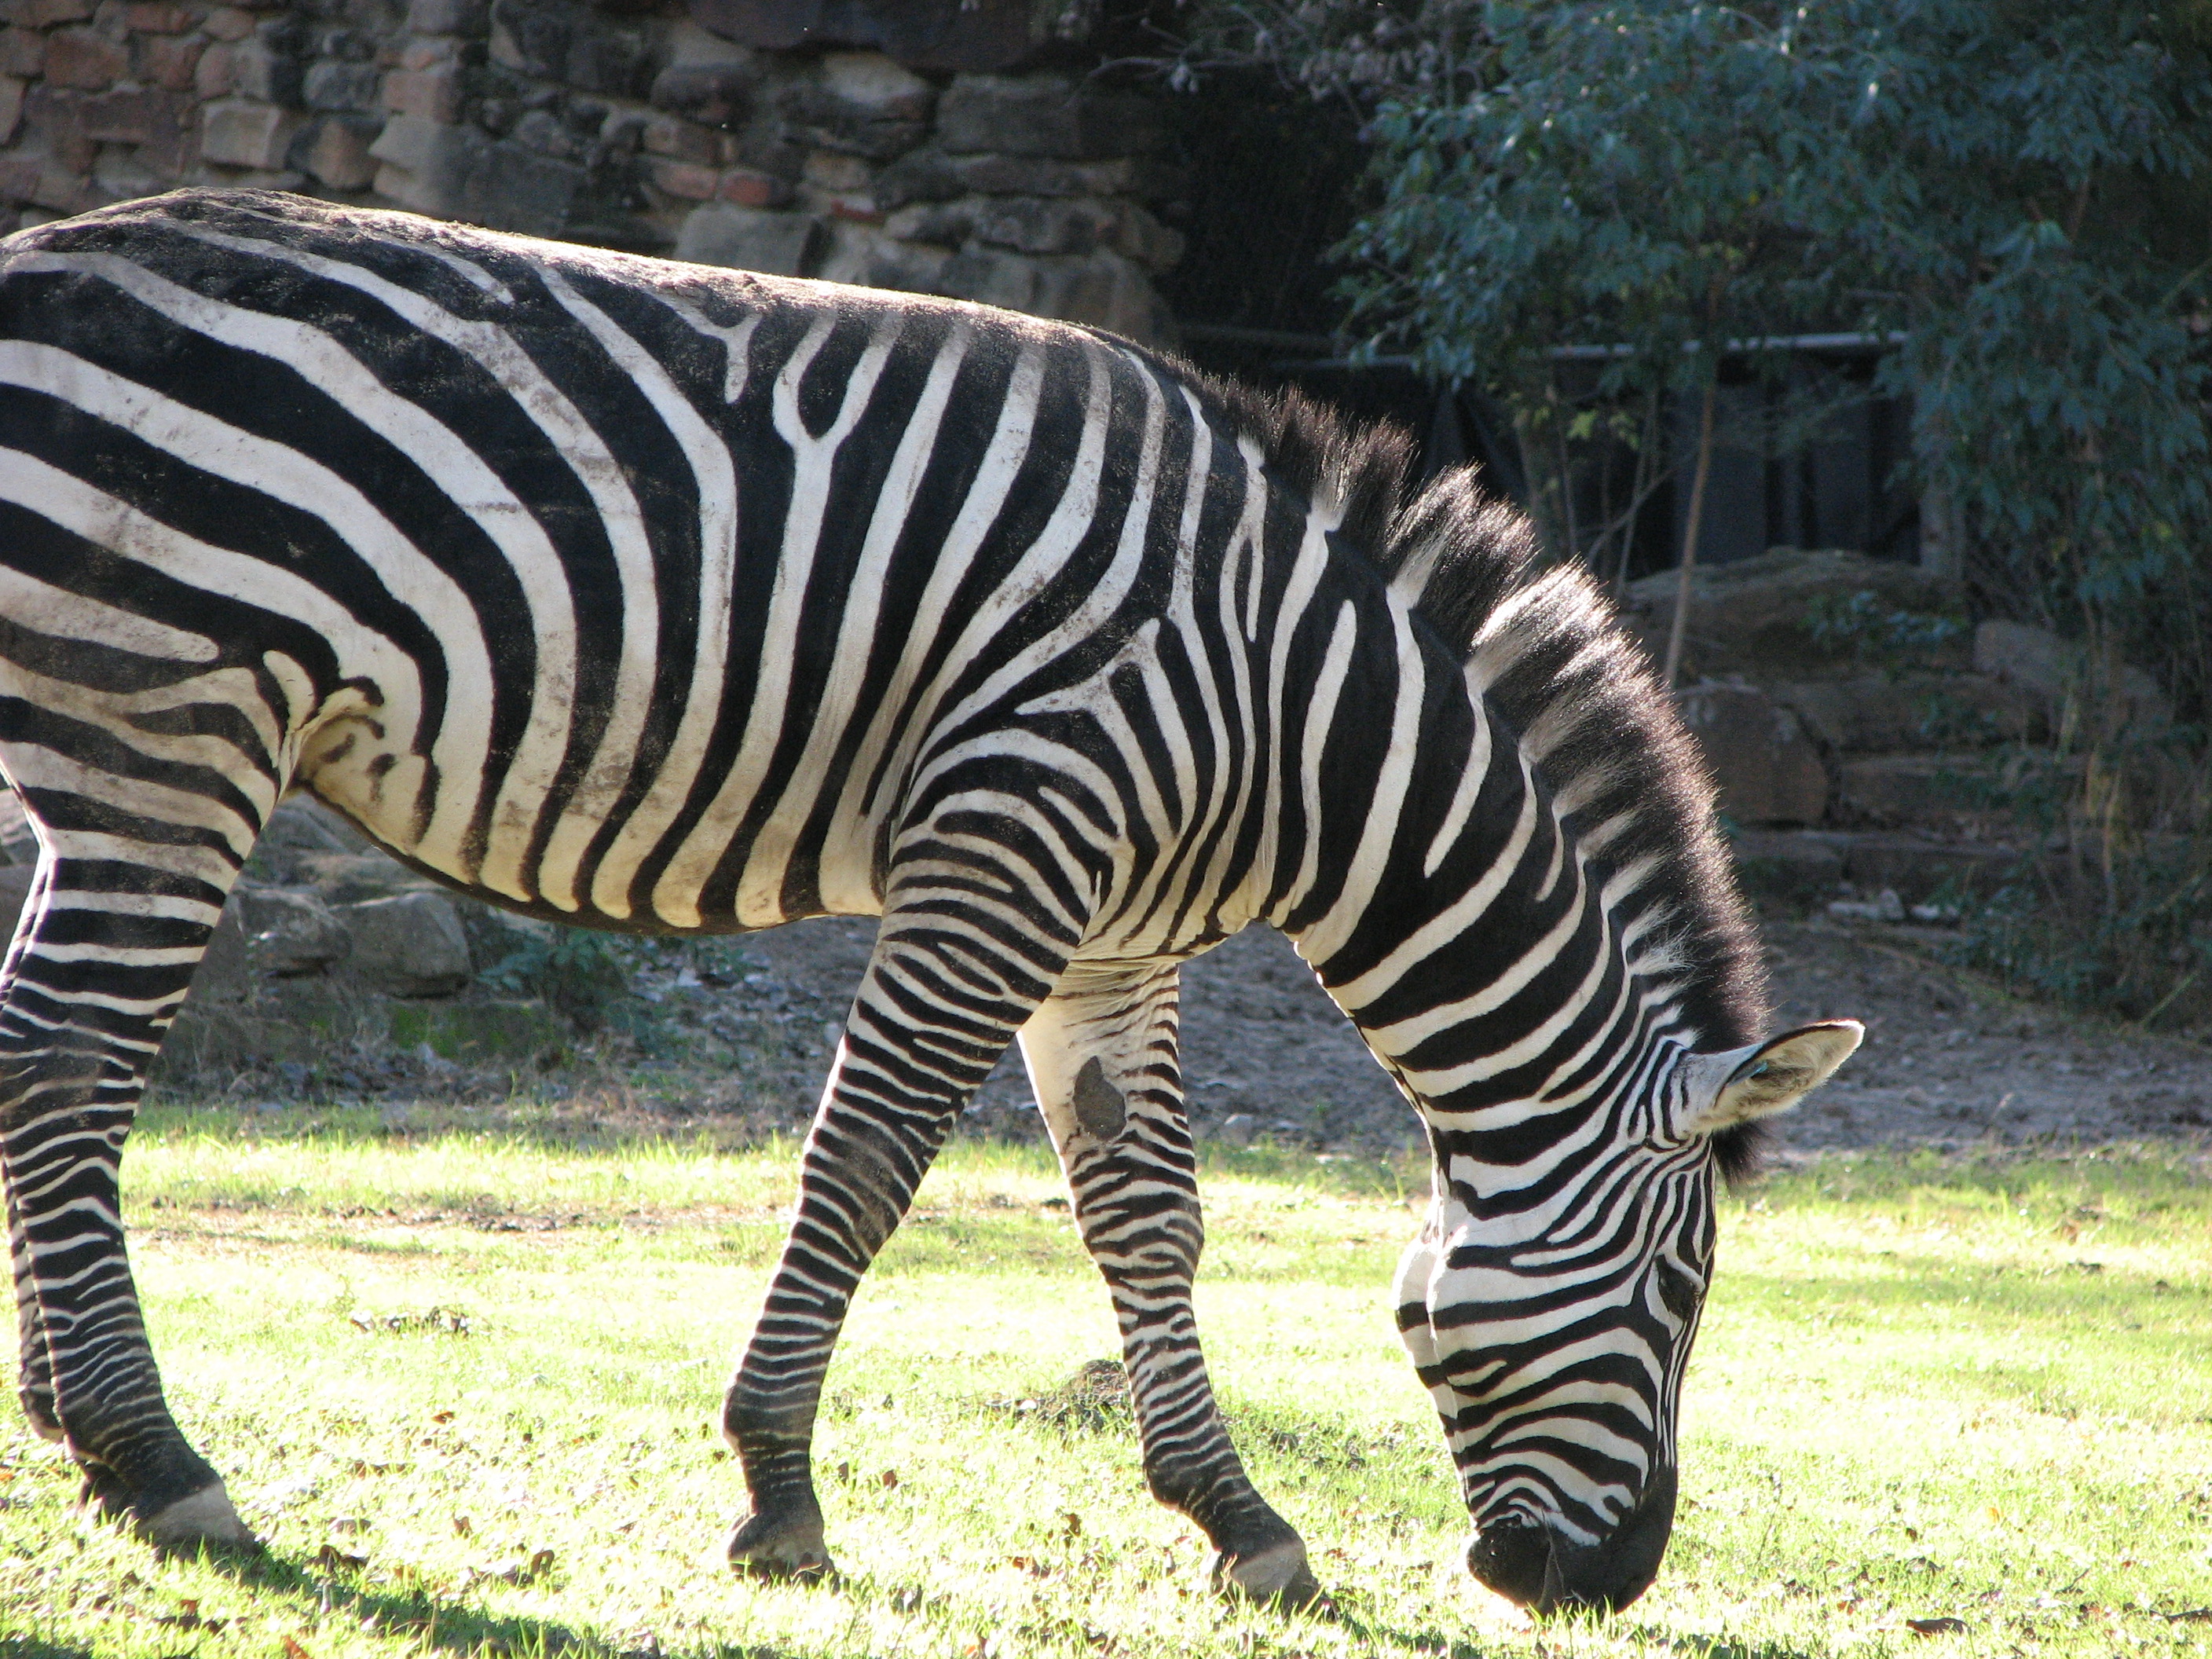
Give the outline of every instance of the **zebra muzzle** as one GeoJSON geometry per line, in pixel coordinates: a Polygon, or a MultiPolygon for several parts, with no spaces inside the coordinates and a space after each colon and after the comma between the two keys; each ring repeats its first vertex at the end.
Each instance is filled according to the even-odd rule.
{"type": "Polygon", "coordinates": [[[1655,1578],[1670,1536],[1676,1496],[1676,1477],[1671,1466],[1655,1470],[1638,1504],[1608,1535],[1592,1544],[1580,1544],[1546,1527],[1521,1522],[1480,1528],[1467,1551],[1469,1571],[1486,1587],[1540,1615],[1580,1609],[1604,1613],[1624,1608],[1643,1594],[1655,1578]]]}

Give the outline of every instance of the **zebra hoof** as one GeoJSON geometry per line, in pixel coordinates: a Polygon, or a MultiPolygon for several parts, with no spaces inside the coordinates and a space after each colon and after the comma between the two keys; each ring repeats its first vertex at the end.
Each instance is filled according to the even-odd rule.
{"type": "Polygon", "coordinates": [[[1289,1612],[1307,1608],[1322,1600],[1322,1592],[1309,1565],[1304,1542],[1295,1535],[1249,1553],[1224,1553],[1215,1555],[1210,1568],[1210,1578],[1216,1592],[1277,1605],[1289,1612]]]}
{"type": "Polygon", "coordinates": [[[743,1577],[811,1583],[835,1580],[836,1571],[826,1551],[820,1516],[754,1515],[739,1524],[731,1534],[726,1551],[732,1570],[743,1577]]]}
{"type": "Polygon", "coordinates": [[[252,1552],[260,1549],[260,1542],[240,1518],[219,1481],[137,1521],[136,1528],[156,1550],[165,1553],[190,1553],[205,1548],[252,1552]]]}

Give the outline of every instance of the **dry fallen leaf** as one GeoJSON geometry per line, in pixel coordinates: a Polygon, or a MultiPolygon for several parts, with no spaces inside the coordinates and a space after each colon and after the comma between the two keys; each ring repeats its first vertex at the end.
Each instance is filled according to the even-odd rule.
{"type": "Polygon", "coordinates": [[[1079,1514],[1069,1512],[1064,1514],[1061,1518],[1064,1535],[1071,1539],[1082,1535],[1083,1525],[1079,1514]]]}
{"type": "Polygon", "coordinates": [[[900,1482],[900,1478],[896,1469],[885,1469],[879,1477],[880,1485],[886,1490],[896,1489],[900,1482]]]}
{"type": "Polygon", "coordinates": [[[362,1570],[368,1565],[366,1558],[344,1553],[333,1544],[325,1542],[312,1559],[312,1564],[319,1570],[326,1572],[362,1570]]]}
{"type": "Polygon", "coordinates": [[[434,1424],[441,1425],[450,1423],[454,1420],[456,1413],[451,1410],[445,1410],[433,1413],[429,1420],[434,1424]]]}
{"type": "Polygon", "coordinates": [[[288,1636],[283,1638],[283,1650],[284,1659],[312,1659],[312,1655],[296,1638],[288,1636]]]}
{"type": "Polygon", "coordinates": [[[451,1525],[456,1535],[465,1537],[472,1536],[473,1529],[471,1518],[465,1515],[454,1516],[451,1525]]]}
{"type": "Polygon", "coordinates": [[[1970,1629],[1966,1620],[1952,1616],[1939,1616],[1924,1619],[1907,1619],[1905,1626],[1917,1636],[1927,1637],[1965,1633],[1970,1629]]]}

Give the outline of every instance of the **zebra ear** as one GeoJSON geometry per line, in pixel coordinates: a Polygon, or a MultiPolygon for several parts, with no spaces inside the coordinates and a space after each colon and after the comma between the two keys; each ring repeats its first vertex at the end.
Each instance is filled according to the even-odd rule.
{"type": "Polygon", "coordinates": [[[1740,1049],[1692,1055],[1686,1065],[1679,1133],[1686,1137],[1704,1134],[1786,1110],[1831,1076],[1859,1046],[1864,1029],[1857,1021],[1840,1019],[1816,1023],[1740,1049]]]}

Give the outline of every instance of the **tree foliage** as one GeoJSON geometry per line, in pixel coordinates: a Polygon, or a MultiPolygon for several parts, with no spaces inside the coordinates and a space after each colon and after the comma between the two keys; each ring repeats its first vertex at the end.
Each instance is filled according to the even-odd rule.
{"type": "Polygon", "coordinates": [[[2087,643],[2092,664],[2126,648],[2159,663],[2189,708],[2212,702],[2206,368],[2201,306],[2212,71],[2191,19],[2113,0],[2051,7],[2011,0],[1814,0],[1808,4],[1683,5],[1680,0],[1201,0],[1190,9],[1184,76],[1223,57],[1261,58],[1363,110],[1373,160],[1374,204],[1343,247],[1352,331],[1504,395],[1526,425],[1557,405],[1554,347],[1614,345],[1601,389],[1620,396],[1693,391],[1715,373],[1716,344],[1814,329],[1902,336],[1882,365],[1882,388],[1911,398],[1916,474],[1932,524],[1991,608],[2038,616],[2087,643]],[[2194,208],[2193,240],[2172,208],[2194,208]]]}

